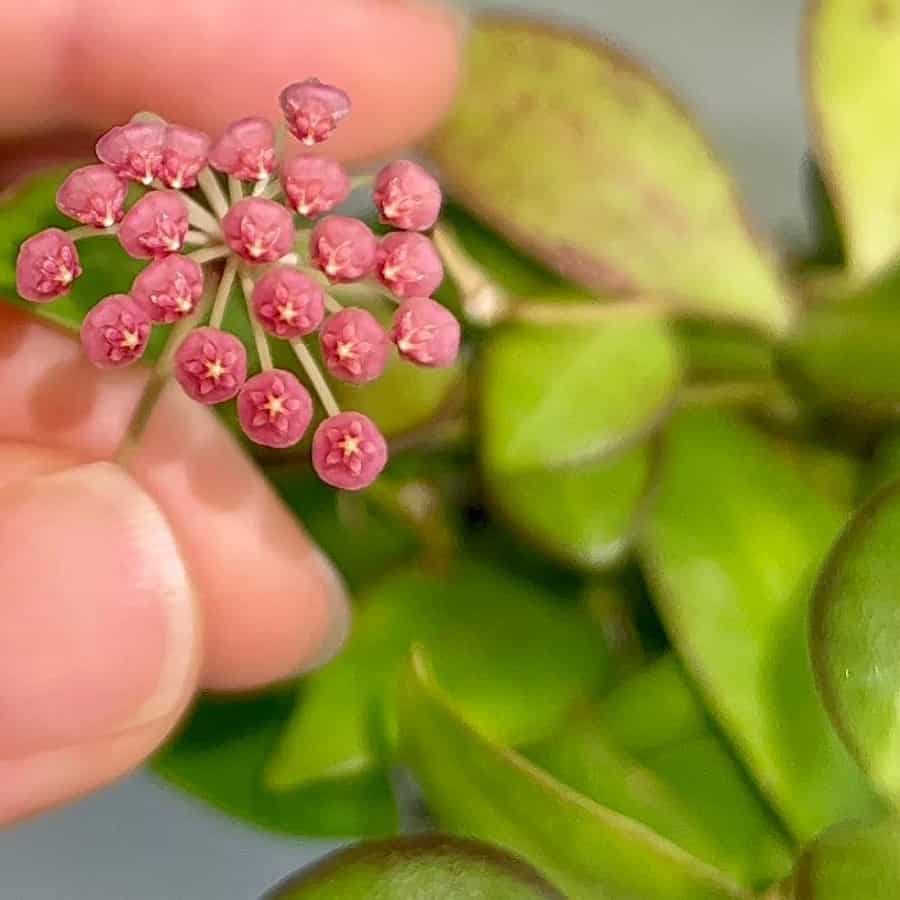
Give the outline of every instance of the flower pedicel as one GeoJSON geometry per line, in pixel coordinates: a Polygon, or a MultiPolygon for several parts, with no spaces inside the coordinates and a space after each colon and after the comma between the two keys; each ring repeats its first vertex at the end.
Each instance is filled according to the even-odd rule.
{"type": "MultiPolygon", "coordinates": [[[[73,171],[57,191],[57,208],[79,224],[68,231],[50,227],[23,242],[17,259],[17,289],[23,298],[43,304],[65,295],[82,272],[76,242],[95,235],[115,235],[126,254],[149,262],[134,280],[130,293],[101,298],[84,319],[80,337],[87,357],[99,368],[120,368],[141,359],[154,328],[172,326],[164,358],[186,395],[205,405],[235,400],[240,426],[250,440],[273,449],[295,445],[313,420],[312,388],[326,414],[312,438],[312,463],[320,478],[339,489],[358,490],[372,483],[387,463],[387,445],[376,425],[361,412],[340,411],[321,366],[304,341],[318,335],[321,358],[330,377],[357,384],[378,379],[387,363],[392,341],[402,359],[420,366],[451,366],[458,353],[461,328],[451,313],[430,297],[444,277],[441,260],[426,232],[436,223],[442,196],[436,181],[416,163],[400,160],[387,165],[373,177],[373,199],[382,222],[397,229],[379,240],[361,220],[331,213],[351,192],[352,180],[337,160],[303,154],[279,161],[280,136],[267,118],[249,117],[230,124],[216,142],[200,131],[141,115],[101,136],[96,149],[100,162],[73,171]],[[365,308],[344,308],[331,292],[331,286],[369,280],[398,305],[389,331],[365,308]],[[239,338],[221,327],[236,283],[244,295],[262,371],[248,372],[247,351],[239,338]],[[299,362],[298,373],[274,367],[268,340],[287,342],[299,362]],[[297,253],[297,216],[317,220],[308,235],[308,253],[297,253]],[[129,181],[148,189],[129,210],[124,207],[129,181]],[[185,191],[199,187],[206,204],[185,191]],[[227,193],[213,170],[228,178],[227,193]]],[[[282,127],[306,148],[325,142],[351,110],[346,93],[312,78],[287,86],[279,97],[285,120],[282,127]]]]}

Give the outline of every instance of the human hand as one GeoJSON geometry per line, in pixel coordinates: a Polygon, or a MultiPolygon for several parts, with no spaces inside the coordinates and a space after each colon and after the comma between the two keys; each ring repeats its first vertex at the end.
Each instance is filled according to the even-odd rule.
{"type": "MultiPolygon", "coordinates": [[[[164,393],[127,473],[111,462],[146,376],[132,370],[99,376],[72,339],[12,310],[0,308],[0,375],[6,387],[0,398],[0,825],[73,799],[126,773],[154,750],[172,729],[199,688],[241,691],[320,665],[340,648],[350,617],[339,579],[218,422],[175,389],[164,393]]],[[[457,15],[421,0],[329,0],[328,4],[207,0],[179,8],[177,23],[154,7],[100,0],[50,1],[6,10],[0,44],[0,179],[46,153],[47,147],[87,150],[86,136],[126,120],[137,110],[151,108],[168,119],[216,132],[232,117],[271,113],[281,85],[312,74],[344,87],[354,100],[354,115],[329,144],[329,152],[350,160],[377,156],[423,135],[445,109],[455,84],[460,29],[457,15]]]]}

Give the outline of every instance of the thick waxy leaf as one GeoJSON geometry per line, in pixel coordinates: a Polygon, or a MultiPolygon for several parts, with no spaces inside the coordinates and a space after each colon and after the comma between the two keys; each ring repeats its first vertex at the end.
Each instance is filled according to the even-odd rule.
{"type": "Polygon", "coordinates": [[[289,716],[293,703],[293,690],[282,690],[250,699],[202,699],[195,708],[185,728],[154,760],[154,770],[178,786],[231,815],[272,831],[309,836],[385,835],[393,832],[397,826],[395,807],[389,783],[384,773],[375,772],[356,777],[311,784],[290,792],[270,792],[264,785],[262,779],[263,766],[289,716]]]}
{"type": "Polygon", "coordinates": [[[878,789],[896,805],[900,805],[900,607],[898,603],[900,580],[900,486],[894,485],[878,493],[856,516],[842,536],[825,565],[816,588],[811,625],[811,648],[819,685],[836,726],[878,789]]]}
{"type": "Polygon", "coordinates": [[[418,836],[366,843],[336,852],[267,893],[262,900],[426,900],[563,900],[563,896],[536,871],[516,857],[486,844],[442,836],[418,836]]]}
{"type": "Polygon", "coordinates": [[[489,469],[485,473],[486,487],[495,507],[511,525],[548,554],[585,569],[604,568],[616,563],[628,548],[636,527],[648,505],[659,454],[654,446],[643,445],[611,459],[605,458],[573,466],[529,473],[501,474],[489,469]]]}
{"type": "Polygon", "coordinates": [[[860,492],[863,500],[870,495],[900,478],[900,430],[895,429],[883,437],[876,447],[873,458],[864,471],[861,479],[860,492]]]}
{"type": "Polygon", "coordinates": [[[481,407],[485,466],[498,472],[509,473],[566,465],[613,452],[651,430],[667,410],[679,380],[678,357],[664,322],[628,318],[585,326],[557,327],[515,326],[495,332],[484,352],[481,407]]]}
{"type": "Polygon", "coordinates": [[[657,605],[672,640],[738,752],[792,832],[806,839],[839,819],[865,813],[876,807],[862,776],[841,745],[817,697],[806,644],[808,598],[812,578],[840,524],[840,515],[748,427],[722,414],[702,412],[682,415],[672,427],[667,463],[645,543],[645,558],[657,605]]]}
{"type": "Polygon", "coordinates": [[[821,0],[813,5],[809,39],[810,89],[815,126],[818,159],[826,182],[834,198],[845,238],[849,265],[857,275],[867,276],[893,260],[900,250],[900,174],[896,162],[900,149],[900,136],[894,126],[900,117],[900,96],[895,89],[900,73],[900,2],[896,0],[821,0]]]}
{"type": "Polygon", "coordinates": [[[773,343],[761,335],[748,329],[726,328],[719,324],[695,320],[685,320],[676,323],[673,332],[682,360],[686,375],[692,380],[765,380],[775,377],[773,343]]]}
{"type": "Polygon", "coordinates": [[[856,293],[821,303],[810,309],[794,332],[780,349],[782,366],[803,392],[814,402],[868,417],[897,418],[900,407],[900,368],[896,365],[900,354],[900,269],[893,269],[856,293]]]}
{"type": "Polygon", "coordinates": [[[793,876],[773,900],[877,900],[894,900],[900,896],[900,822],[889,818],[876,823],[868,824],[855,822],[843,824],[828,831],[807,848],[798,861],[793,876]]]}
{"type": "Polygon", "coordinates": [[[519,755],[492,743],[459,715],[425,669],[424,657],[418,652],[406,674],[401,693],[400,720],[403,752],[422,785],[428,805],[444,828],[505,846],[542,870],[572,900],[722,900],[749,897],[724,876],[640,824],[594,802],[558,782],[519,755]]]}
{"type": "Polygon", "coordinates": [[[790,320],[789,304],[775,268],[748,231],[732,183],[681,107],[631,60],[609,46],[578,33],[517,19],[489,18],[476,23],[468,47],[464,84],[455,109],[429,147],[452,194],[510,241],[585,288],[618,294],[652,292],[699,313],[736,319],[779,332],[790,320]]]}
{"type": "Polygon", "coordinates": [[[463,562],[448,572],[432,574],[408,568],[388,577],[362,597],[349,645],[335,662],[307,680],[293,717],[267,769],[267,783],[282,790],[313,780],[372,769],[385,754],[390,759],[396,742],[396,691],[398,674],[413,643],[420,642],[429,649],[440,681],[453,691],[472,720],[501,742],[516,744],[538,740],[563,719],[575,701],[604,679],[609,666],[607,655],[586,614],[566,604],[566,598],[480,562],[463,562]]]}

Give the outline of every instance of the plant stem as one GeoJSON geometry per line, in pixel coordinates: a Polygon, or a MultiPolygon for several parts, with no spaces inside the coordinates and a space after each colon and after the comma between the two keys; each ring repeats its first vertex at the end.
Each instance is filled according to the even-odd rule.
{"type": "Polygon", "coordinates": [[[281,193],[282,189],[280,183],[277,181],[271,181],[264,188],[259,195],[253,194],[256,196],[260,196],[265,199],[276,199],[281,193]]]}
{"type": "Polygon", "coordinates": [[[221,232],[219,222],[213,214],[205,207],[197,201],[185,193],[182,193],[182,197],[188,207],[189,213],[189,221],[195,227],[215,237],[221,237],[221,232]]]}
{"type": "Polygon", "coordinates": [[[351,176],[351,191],[361,187],[370,187],[374,181],[374,174],[372,173],[351,176]]]}
{"type": "Polygon", "coordinates": [[[269,178],[267,177],[262,179],[257,180],[253,187],[251,194],[252,197],[264,197],[269,184],[269,178]]]}
{"type": "Polygon", "coordinates": [[[266,334],[253,311],[251,299],[254,287],[253,279],[244,267],[240,268],[240,280],[245,300],[246,308],[262,370],[271,370],[274,366],[266,334]]]}
{"type": "Polygon", "coordinates": [[[173,326],[164,347],[150,373],[113,460],[124,468],[128,468],[142,436],[151,418],[157,402],[170,377],[174,355],[183,339],[203,317],[218,280],[215,274],[205,282],[203,296],[194,311],[173,326]]]}
{"type": "Polygon", "coordinates": [[[232,252],[230,248],[224,245],[217,245],[209,247],[205,247],[186,254],[187,258],[191,259],[202,265],[230,255],[232,252]]]}
{"type": "Polygon", "coordinates": [[[232,205],[243,199],[243,186],[240,180],[231,175],[228,175],[228,188],[230,200],[232,205]]]}
{"type": "Polygon", "coordinates": [[[228,203],[216,177],[207,165],[198,175],[198,185],[206,198],[208,203],[214,214],[221,219],[225,216],[228,210],[228,203]]]}
{"type": "Polygon", "coordinates": [[[195,245],[205,246],[210,244],[210,236],[206,232],[192,229],[185,234],[185,243],[195,245]]]}
{"type": "Polygon", "coordinates": [[[324,298],[324,304],[327,310],[332,313],[336,313],[342,311],[345,307],[329,293],[325,291],[324,298]]]}
{"type": "Polygon", "coordinates": [[[318,365],[301,338],[291,339],[290,344],[306,374],[313,386],[324,408],[329,416],[340,414],[340,408],[333,394],[318,365]]]}
{"type": "Polygon", "coordinates": [[[439,224],[435,227],[432,236],[446,269],[450,273],[462,296],[462,307],[467,318],[474,323],[484,326],[489,326],[504,318],[509,308],[509,301],[504,291],[488,277],[486,273],[465,251],[453,232],[448,226],[439,224]]]}
{"type": "Polygon", "coordinates": [[[238,269],[239,261],[236,256],[230,255],[226,263],[215,296],[209,323],[210,327],[217,329],[221,327],[227,308],[230,295],[238,269]]]}
{"type": "Polygon", "coordinates": [[[118,233],[118,226],[114,225],[104,228],[98,228],[94,226],[86,225],[73,227],[66,232],[68,237],[74,242],[92,237],[113,236],[118,233]]]}

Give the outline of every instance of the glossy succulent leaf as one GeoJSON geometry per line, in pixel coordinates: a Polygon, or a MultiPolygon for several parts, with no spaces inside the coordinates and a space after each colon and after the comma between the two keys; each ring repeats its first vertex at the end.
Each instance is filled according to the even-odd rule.
{"type": "MultiPolygon", "coordinates": [[[[658,830],[749,886],[783,877],[790,868],[791,856],[787,841],[777,820],[708,718],[680,663],[669,653],[620,683],[599,701],[591,719],[584,725],[582,737],[596,731],[604,744],[615,744],[653,775],[682,806],[689,818],[698,844],[687,844],[685,839],[655,823],[658,830]]],[[[590,745],[583,748],[581,758],[570,756],[566,734],[558,735],[559,749],[570,761],[567,777],[556,771],[560,778],[594,799],[602,800],[595,786],[603,784],[603,777],[590,762],[592,753],[590,745]]]]}
{"type": "Polygon", "coordinates": [[[201,698],[183,729],[154,759],[153,769],[179,787],[231,815],[261,827],[286,834],[310,836],[387,835],[397,828],[395,805],[387,777],[381,772],[311,784],[290,792],[271,792],[263,785],[263,765],[286,722],[294,702],[294,691],[285,689],[251,698],[201,698]]]}
{"type": "Polygon", "coordinates": [[[795,836],[806,839],[836,821],[877,808],[864,779],[840,743],[817,697],[806,643],[808,598],[812,579],[841,523],[841,516],[770,449],[751,428],[721,413],[697,412],[682,415],[671,428],[667,462],[645,541],[644,556],[659,611],[675,646],[700,687],[712,711],[762,789],[795,836]]]}
{"type": "Polygon", "coordinates": [[[735,900],[750,897],[724,876],[640,824],[594,802],[563,785],[518,754],[494,744],[468,723],[434,682],[421,653],[415,653],[401,688],[400,723],[403,754],[413,769],[423,789],[429,808],[444,829],[503,845],[538,867],[573,900],[735,900]]]}
{"type": "Polygon", "coordinates": [[[617,563],[627,550],[642,516],[649,504],[659,453],[654,445],[645,444],[617,456],[546,471],[502,474],[489,469],[484,473],[485,485],[493,505],[513,528],[549,555],[571,565],[586,569],[601,569],[617,563]]]}
{"type": "Polygon", "coordinates": [[[262,900],[426,900],[563,900],[563,896],[535,870],[516,857],[486,844],[457,838],[427,835],[364,843],[336,852],[289,879],[266,894],[262,900]]]}
{"type": "Polygon", "coordinates": [[[515,744],[538,740],[561,721],[575,702],[608,677],[609,659],[586,614],[572,605],[572,599],[482,562],[463,561],[449,571],[432,573],[410,567],[387,577],[360,598],[359,610],[349,644],[337,660],[307,680],[294,713],[267,768],[267,784],[284,790],[312,780],[371,770],[382,757],[392,757],[396,741],[396,681],[412,644],[420,641],[432,655],[437,676],[457,697],[471,719],[500,741],[515,744]]]}
{"type": "Polygon", "coordinates": [[[452,195],[511,242],[578,284],[600,292],[661,294],[699,313],[742,321],[776,331],[783,329],[790,319],[789,302],[771,260],[750,234],[730,180],[682,108],[631,60],[601,41],[585,39],[585,34],[518,19],[497,17],[478,20],[469,40],[463,87],[454,110],[432,141],[430,150],[452,195]]]}
{"type": "Polygon", "coordinates": [[[725,327],[720,324],[693,319],[676,322],[673,328],[673,336],[680,353],[686,376],[692,380],[730,379],[735,380],[763,380],[775,377],[775,362],[772,342],[758,333],[746,328],[725,327]]]}
{"type": "Polygon", "coordinates": [[[873,457],[864,470],[861,479],[860,490],[861,498],[864,499],[884,487],[900,479],[900,429],[894,429],[886,434],[877,444],[873,457]]]}
{"type": "Polygon", "coordinates": [[[814,841],[800,856],[793,876],[774,900],[889,900],[900,897],[900,823],[893,818],[870,823],[850,822],[831,829],[814,841]]]}
{"type": "Polygon", "coordinates": [[[900,116],[900,97],[894,87],[900,74],[900,2],[896,0],[819,0],[813,5],[809,25],[808,47],[810,91],[818,162],[835,203],[845,238],[849,266],[858,276],[868,276],[896,258],[900,247],[900,173],[896,164],[900,143],[895,124],[900,116]]]}
{"type": "Polygon", "coordinates": [[[900,407],[900,369],[895,362],[900,356],[900,269],[893,269],[856,292],[815,305],[810,309],[779,351],[782,366],[804,395],[820,406],[833,407],[858,416],[885,418],[896,418],[900,407]]]}
{"type": "Polygon", "coordinates": [[[863,507],[848,526],[824,566],[815,591],[810,635],[811,649],[819,686],[837,728],[875,785],[895,806],[900,805],[900,653],[900,608],[897,601],[900,588],[900,487],[896,484],[879,492],[863,507]]]}
{"type": "Polygon", "coordinates": [[[615,686],[598,702],[598,714],[603,730],[617,745],[640,758],[644,758],[653,752],[707,733],[709,729],[709,722],[703,705],[676,657],[668,653],[615,686]]]}
{"type": "Polygon", "coordinates": [[[481,380],[482,453],[487,468],[507,474],[572,464],[612,453],[654,429],[670,405],[679,381],[679,360],[665,324],[654,320],[627,318],[587,326],[543,327],[519,325],[496,330],[483,352],[481,380]]]}

